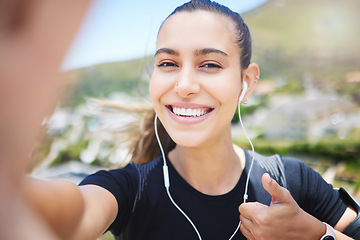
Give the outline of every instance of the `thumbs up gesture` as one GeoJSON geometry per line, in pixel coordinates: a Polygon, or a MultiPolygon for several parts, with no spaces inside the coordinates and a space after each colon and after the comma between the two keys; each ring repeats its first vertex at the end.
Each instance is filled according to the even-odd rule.
{"type": "Polygon", "coordinates": [[[288,190],[282,187],[266,173],[262,177],[262,183],[265,190],[271,195],[272,199],[270,206],[265,205],[257,202],[253,202],[241,204],[239,208],[241,224],[240,229],[244,236],[249,240],[261,240],[302,239],[320,239],[325,232],[324,224],[312,216],[308,214],[299,207],[288,190]]]}

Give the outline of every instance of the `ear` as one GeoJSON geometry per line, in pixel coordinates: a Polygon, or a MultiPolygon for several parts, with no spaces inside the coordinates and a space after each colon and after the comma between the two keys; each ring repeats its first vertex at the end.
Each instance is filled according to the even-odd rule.
{"type": "Polygon", "coordinates": [[[255,63],[251,63],[247,68],[243,70],[243,78],[242,80],[247,82],[248,87],[244,97],[241,103],[245,103],[248,100],[252,93],[255,88],[260,76],[260,71],[258,65],[255,63]]]}

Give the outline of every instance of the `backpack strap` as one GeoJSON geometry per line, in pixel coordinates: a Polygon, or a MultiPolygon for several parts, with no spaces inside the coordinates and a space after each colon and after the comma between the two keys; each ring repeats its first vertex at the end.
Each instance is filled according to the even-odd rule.
{"type": "Polygon", "coordinates": [[[339,191],[340,196],[348,206],[350,206],[356,211],[357,215],[357,216],[346,228],[343,232],[345,234],[355,239],[360,239],[360,205],[345,189],[341,188],[337,191],[339,191]]]}
{"type": "MultiPolygon", "coordinates": [[[[285,171],[284,167],[283,162],[280,155],[276,154],[269,156],[264,156],[260,154],[255,152],[255,154],[254,158],[258,165],[269,173],[272,178],[278,182],[281,187],[287,188],[287,184],[285,175],[285,171]]],[[[252,157],[252,153],[253,154],[251,150],[247,150],[248,154],[252,157]]]]}

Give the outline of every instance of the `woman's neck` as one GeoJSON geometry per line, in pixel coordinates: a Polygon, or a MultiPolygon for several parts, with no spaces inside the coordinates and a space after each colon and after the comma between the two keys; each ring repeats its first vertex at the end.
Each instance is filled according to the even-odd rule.
{"type": "Polygon", "coordinates": [[[178,146],[169,153],[170,160],[180,175],[193,187],[204,194],[213,195],[221,195],[230,191],[234,188],[238,181],[244,168],[245,162],[245,155],[242,149],[233,145],[231,141],[229,142],[220,141],[212,146],[192,148],[178,146]]]}

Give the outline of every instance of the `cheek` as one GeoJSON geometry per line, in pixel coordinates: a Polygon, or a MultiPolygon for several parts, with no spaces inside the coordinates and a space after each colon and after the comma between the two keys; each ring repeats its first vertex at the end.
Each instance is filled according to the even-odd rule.
{"type": "Polygon", "coordinates": [[[154,102],[154,100],[156,92],[154,86],[154,80],[152,76],[149,83],[149,92],[152,102],[154,102]]]}
{"type": "Polygon", "coordinates": [[[230,122],[233,117],[235,113],[237,106],[241,88],[241,82],[240,77],[238,78],[232,76],[232,79],[229,75],[228,77],[223,78],[222,82],[218,83],[212,87],[212,91],[211,94],[216,97],[219,102],[222,119],[226,122],[230,122]]]}
{"type": "Polygon", "coordinates": [[[208,83],[212,85],[207,88],[211,90],[211,94],[217,98],[219,100],[220,104],[225,105],[225,104],[232,105],[237,104],[241,89],[241,83],[240,76],[238,77],[231,74],[227,74],[227,75],[222,76],[220,81],[215,81],[210,83],[208,83]]]}
{"type": "Polygon", "coordinates": [[[150,80],[149,87],[149,91],[151,99],[155,108],[155,109],[159,106],[161,97],[171,88],[171,83],[170,79],[169,82],[162,74],[155,70],[154,71],[150,80]]]}
{"type": "Polygon", "coordinates": [[[157,99],[159,95],[159,81],[157,77],[156,76],[155,69],[151,77],[149,85],[149,93],[152,101],[155,105],[155,102],[157,102],[157,99]]]}

